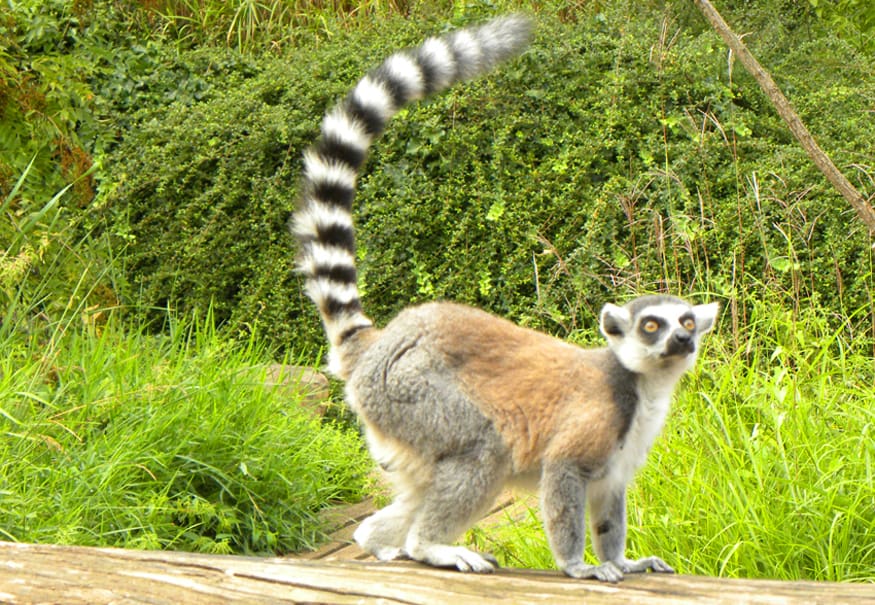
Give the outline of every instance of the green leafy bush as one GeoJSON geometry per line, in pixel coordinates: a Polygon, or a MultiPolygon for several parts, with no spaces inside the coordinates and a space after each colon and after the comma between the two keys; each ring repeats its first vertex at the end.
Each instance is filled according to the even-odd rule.
{"type": "MultiPolygon", "coordinates": [[[[167,81],[153,81],[139,98],[151,105],[127,124],[132,130],[106,159],[107,175],[99,205],[110,231],[126,248],[125,259],[134,286],[131,296],[151,307],[212,308],[220,322],[230,322],[240,330],[255,325],[276,343],[313,349],[321,340],[321,329],[311,304],[300,297],[298,280],[293,274],[294,247],[286,223],[295,204],[300,152],[313,140],[323,109],[361,73],[368,61],[352,54],[342,44],[321,50],[324,61],[266,58],[256,62],[224,49],[199,51],[183,56],[167,72],[167,81]],[[171,89],[179,74],[199,74],[203,99],[185,98],[168,104],[160,91],[171,89]]],[[[381,50],[395,47],[388,39],[381,50]]]]}
{"type": "Polygon", "coordinates": [[[71,192],[77,205],[87,203],[93,195],[92,184],[87,172],[91,166],[91,157],[80,141],[76,129],[89,127],[95,121],[89,107],[93,95],[86,81],[95,66],[79,53],[71,51],[77,46],[81,22],[69,9],[69,3],[59,0],[42,2],[30,1],[13,4],[0,21],[0,148],[0,192],[7,194],[25,169],[29,169],[30,177],[20,192],[26,202],[41,198],[47,199],[68,184],[75,184],[71,192]]]}
{"type": "MultiPolygon", "coordinates": [[[[872,284],[872,254],[865,232],[798,147],[754,83],[737,65],[728,72],[726,50],[705,26],[680,28],[691,17],[650,10],[630,22],[616,10],[564,23],[542,16],[535,44],[526,55],[487,78],[405,111],[377,144],[361,182],[357,210],[366,308],[382,321],[411,301],[446,298],[471,302],[537,327],[564,334],[590,323],[603,301],[633,291],[666,290],[728,298],[734,326],[747,315],[744,293],[752,288],[778,289],[795,307],[819,298],[839,312],[865,304],[872,284]]],[[[369,67],[393,48],[422,38],[411,24],[389,19],[378,37],[369,31],[345,34],[328,45],[296,50],[284,57],[242,61],[223,50],[179,59],[227,67],[198,101],[149,107],[137,115],[130,132],[106,163],[112,190],[103,200],[111,230],[128,241],[128,265],[136,293],[152,305],[206,308],[212,301],[219,319],[239,328],[256,322],[276,343],[313,351],[321,341],[317,321],[292,272],[292,245],[284,224],[293,206],[301,151],[315,138],[321,113],[369,67]]],[[[841,42],[812,40],[792,50],[794,41],[777,37],[756,49],[774,68],[814,133],[840,166],[855,166],[862,188],[870,187],[865,169],[873,125],[866,117],[866,101],[873,93],[866,59],[841,42]],[[830,49],[816,55],[807,44],[830,49]]]]}
{"type": "MultiPolygon", "coordinates": [[[[710,31],[694,37],[644,19],[630,23],[594,20],[573,26],[542,24],[544,40],[509,69],[414,111],[394,125],[371,161],[371,176],[362,183],[360,232],[367,248],[365,277],[371,302],[396,309],[411,295],[461,298],[554,330],[587,324],[606,297],[625,292],[665,289],[689,293],[705,292],[744,302],[743,292],[760,285],[786,292],[788,303],[819,296],[854,309],[867,303],[872,281],[872,258],[867,235],[792,139],[750,78],[736,68],[728,80],[725,50],[710,31]]],[[[840,165],[867,165],[866,124],[864,62],[844,45],[831,46],[844,59],[846,73],[829,75],[808,58],[796,76],[791,70],[811,53],[802,48],[780,66],[798,83],[818,70],[821,85],[793,88],[804,116],[840,165]],[[822,120],[831,111],[846,118],[822,120]]]]}
{"type": "Polygon", "coordinates": [[[835,33],[862,51],[872,52],[875,48],[875,14],[870,3],[865,0],[842,0],[829,2],[821,0],[809,0],[809,4],[822,24],[826,26],[831,33],[835,33]]]}

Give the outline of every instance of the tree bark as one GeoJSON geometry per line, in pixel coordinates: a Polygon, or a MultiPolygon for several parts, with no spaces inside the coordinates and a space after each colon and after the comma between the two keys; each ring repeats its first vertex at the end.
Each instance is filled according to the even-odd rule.
{"type": "Polygon", "coordinates": [[[834,164],[829,157],[819,146],[789,102],[770,75],[759,63],[708,0],[694,0],[698,7],[749,73],[754,77],[800,144],[818,168],[849,203],[866,226],[871,236],[875,236],[875,212],[862,195],[834,164]]]}

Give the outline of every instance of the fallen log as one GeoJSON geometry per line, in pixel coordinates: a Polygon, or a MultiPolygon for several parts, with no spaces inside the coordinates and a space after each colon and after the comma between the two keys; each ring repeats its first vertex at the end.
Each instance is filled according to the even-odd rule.
{"type": "Polygon", "coordinates": [[[73,605],[189,604],[196,605],[227,603],[277,604],[294,603],[380,603],[389,604],[498,603],[601,604],[770,603],[838,603],[875,604],[875,585],[865,584],[731,580],[705,577],[648,574],[632,576],[615,585],[569,579],[556,572],[504,569],[490,575],[474,575],[434,569],[410,562],[387,563],[352,561],[333,561],[212,555],[172,552],[7,543],[0,542],[0,602],[13,604],[54,603],[73,605]]]}

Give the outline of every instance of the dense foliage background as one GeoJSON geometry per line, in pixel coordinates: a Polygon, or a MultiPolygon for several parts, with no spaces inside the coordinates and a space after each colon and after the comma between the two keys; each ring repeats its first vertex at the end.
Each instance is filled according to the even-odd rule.
{"type": "MultiPolygon", "coordinates": [[[[492,75],[404,111],[375,147],[360,183],[356,209],[364,306],[381,323],[410,302],[446,298],[473,303],[517,321],[580,342],[594,341],[596,313],[604,302],[662,290],[724,306],[711,362],[679,401],[675,427],[655,454],[658,469],[633,496],[673,523],[652,523],[666,530],[697,525],[688,544],[650,529],[631,536],[633,547],[666,542],[697,572],[769,576],[786,564],[788,577],[869,578],[875,561],[871,408],[875,345],[873,239],[796,144],[770,104],[689,2],[361,2],[129,0],[23,0],[4,3],[0,20],[0,317],[0,418],[6,432],[0,489],[0,532],[5,538],[216,550],[285,551],[313,541],[309,521],[326,501],[360,496],[366,466],[350,431],[327,420],[315,444],[331,454],[311,467],[290,460],[286,446],[317,426],[292,414],[264,433],[283,406],[252,387],[253,366],[284,357],[317,364],[323,344],[319,321],[292,270],[294,247],[285,225],[294,203],[302,150],[315,138],[322,112],[385,54],[431,34],[518,8],[535,14],[538,32],[530,50],[492,75]],[[665,507],[694,491],[668,459],[678,451],[694,462],[703,450],[730,467],[696,468],[703,486],[737,476],[737,503],[710,517],[712,500],[693,503],[680,514],[665,507]],[[762,520],[769,511],[798,520],[801,534],[762,520]],[[128,452],[113,445],[162,433],[171,453],[142,439],[128,452]],[[761,540],[744,533],[752,521],[772,532],[761,540]],[[248,400],[229,424],[222,405],[248,400]],[[312,489],[285,474],[289,464],[311,480],[312,489]],[[206,419],[194,432],[187,428],[192,417],[206,419]],[[33,484],[57,495],[46,502],[33,484]],[[817,541],[828,531],[829,549],[817,541]]],[[[874,195],[875,16],[865,0],[729,1],[717,6],[779,83],[826,152],[871,202],[874,195]]],[[[538,555],[527,558],[500,541],[504,560],[547,565],[538,555]]]]}
{"type": "MultiPolygon", "coordinates": [[[[871,305],[873,249],[865,230],[800,149],[757,87],[688,3],[592,4],[558,10],[539,6],[537,39],[527,55],[488,78],[406,111],[377,146],[361,184],[357,207],[365,306],[382,322],[408,302],[438,297],[467,301],[561,335],[589,325],[602,302],[642,291],[664,290],[724,300],[733,328],[746,321],[751,290],[777,290],[794,309],[816,301],[840,318],[871,305]]],[[[19,193],[6,202],[14,218],[39,209],[66,185],[53,210],[76,227],[67,237],[88,239],[92,257],[71,259],[68,280],[90,269],[90,283],[74,283],[97,305],[121,303],[139,313],[212,308],[219,320],[232,330],[258,329],[278,347],[317,354],[321,341],[318,323],[291,269],[292,245],[285,226],[295,200],[300,151],[314,139],[322,112],[382,55],[453,23],[458,26],[496,12],[487,6],[362,6],[351,15],[313,10],[307,20],[278,10],[224,13],[234,3],[217,3],[197,16],[188,4],[54,1],[14,3],[1,32],[5,39],[1,177],[7,191],[24,174],[19,193]]],[[[872,25],[867,12],[848,2],[844,12],[817,4],[739,2],[725,7],[762,61],[774,74],[824,148],[868,197],[872,189],[872,25]]],[[[58,242],[34,237],[8,249],[3,261],[9,276],[22,274],[58,242]]],[[[857,327],[870,334],[875,327],[858,315],[857,327]]]]}

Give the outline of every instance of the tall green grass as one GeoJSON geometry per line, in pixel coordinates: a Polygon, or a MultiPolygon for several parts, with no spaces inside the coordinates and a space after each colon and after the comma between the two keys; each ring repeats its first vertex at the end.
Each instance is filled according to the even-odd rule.
{"type": "MultiPolygon", "coordinates": [[[[811,308],[797,316],[772,302],[754,303],[750,322],[735,339],[728,334],[712,335],[693,374],[685,382],[677,397],[664,431],[630,491],[628,556],[661,555],[680,572],[725,577],[875,581],[875,380],[870,340],[856,341],[846,329],[831,331],[817,309],[811,308]]],[[[525,518],[473,533],[468,537],[510,566],[552,567],[553,563],[535,509],[525,518]]]]}
{"type": "Polygon", "coordinates": [[[217,333],[210,319],[172,322],[166,335],[155,336],[110,317],[103,326],[81,326],[78,321],[52,325],[27,335],[11,334],[0,345],[0,536],[8,540],[226,552],[289,552],[315,544],[323,535],[317,512],[330,502],[360,499],[370,465],[355,431],[312,418],[287,391],[265,387],[265,363],[270,358],[253,337],[238,343],[217,333]]]}

